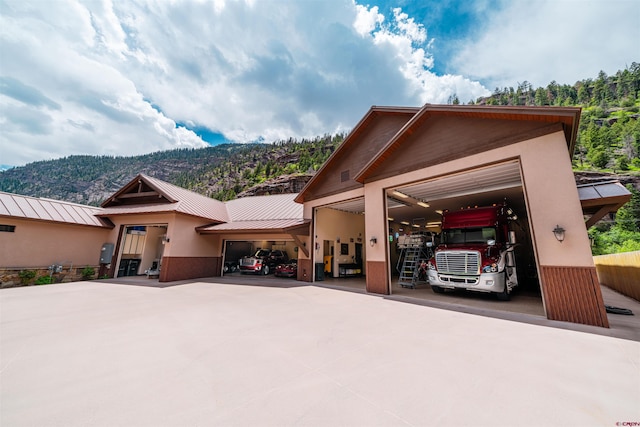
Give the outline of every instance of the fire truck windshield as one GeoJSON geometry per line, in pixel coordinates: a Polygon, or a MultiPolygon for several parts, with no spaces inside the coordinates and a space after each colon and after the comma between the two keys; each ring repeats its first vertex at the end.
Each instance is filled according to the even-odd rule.
{"type": "Polygon", "coordinates": [[[489,240],[496,240],[496,229],[492,227],[480,227],[478,228],[454,229],[448,230],[444,230],[442,234],[443,243],[448,244],[479,243],[485,243],[489,240]]]}

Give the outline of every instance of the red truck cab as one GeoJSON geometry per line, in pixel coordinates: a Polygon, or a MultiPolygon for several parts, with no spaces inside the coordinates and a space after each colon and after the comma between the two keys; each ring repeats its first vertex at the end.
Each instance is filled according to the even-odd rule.
{"type": "Polygon", "coordinates": [[[470,208],[457,211],[443,211],[441,241],[428,265],[428,280],[434,292],[440,293],[447,289],[463,289],[496,294],[499,299],[508,300],[511,292],[518,284],[513,249],[515,245],[515,234],[510,231],[510,217],[513,212],[502,203],[494,206],[470,208]]]}

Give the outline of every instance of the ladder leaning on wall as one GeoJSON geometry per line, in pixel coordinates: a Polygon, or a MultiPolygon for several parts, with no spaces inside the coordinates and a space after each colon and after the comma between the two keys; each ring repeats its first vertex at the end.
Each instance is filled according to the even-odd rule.
{"type": "Polygon", "coordinates": [[[400,275],[398,283],[404,288],[410,288],[414,289],[417,284],[423,283],[427,283],[426,266],[429,256],[425,251],[427,238],[422,232],[414,232],[409,235],[400,236],[398,240],[398,246],[401,250],[398,266],[402,263],[402,267],[398,269],[400,275]]]}

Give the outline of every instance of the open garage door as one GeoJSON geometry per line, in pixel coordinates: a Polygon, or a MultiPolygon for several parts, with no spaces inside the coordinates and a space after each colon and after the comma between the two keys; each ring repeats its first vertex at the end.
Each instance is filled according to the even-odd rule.
{"type": "MultiPolygon", "coordinates": [[[[363,277],[365,273],[366,248],[364,244],[365,226],[364,210],[365,204],[364,198],[356,198],[316,208],[315,213],[315,236],[316,240],[315,255],[315,280],[336,280],[363,277]]],[[[364,282],[360,281],[359,285],[364,288],[364,282]]]]}
{"type": "Polygon", "coordinates": [[[544,315],[536,262],[530,232],[524,188],[519,161],[515,160],[387,189],[387,214],[389,222],[389,253],[392,293],[437,300],[445,303],[495,306],[502,310],[544,315]],[[493,280],[503,280],[505,274],[510,284],[506,295],[498,295],[494,288],[484,286],[483,269],[495,273],[493,280]],[[456,229],[446,230],[457,221],[456,229]],[[482,227],[492,222],[499,225],[482,227]],[[498,298],[512,300],[501,303],[498,298]],[[488,263],[488,257],[495,261],[488,263]]]}
{"type": "Polygon", "coordinates": [[[283,264],[287,264],[298,258],[298,246],[294,240],[226,240],[224,245],[223,262],[223,274],[236,274],[251,273],[257,275],[268,275],[274,273],[277,265],[283,264]],[[246,262],[243,264],[242,259],[258,257],[265,258],[266,262],[262,263],[258,266],[255,262],[250,265],[246,262]]]}

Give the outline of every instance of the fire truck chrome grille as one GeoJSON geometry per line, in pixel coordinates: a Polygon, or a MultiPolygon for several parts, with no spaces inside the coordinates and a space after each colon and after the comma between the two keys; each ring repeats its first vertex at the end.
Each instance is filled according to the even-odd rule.
{"type": "Polygon", "coordinates": [[[442,252],[436,253],[436,261],[438,273],[451,274],[475,275],[480,273],[480,254],[476,251],[446,251],[442,252]]]}

